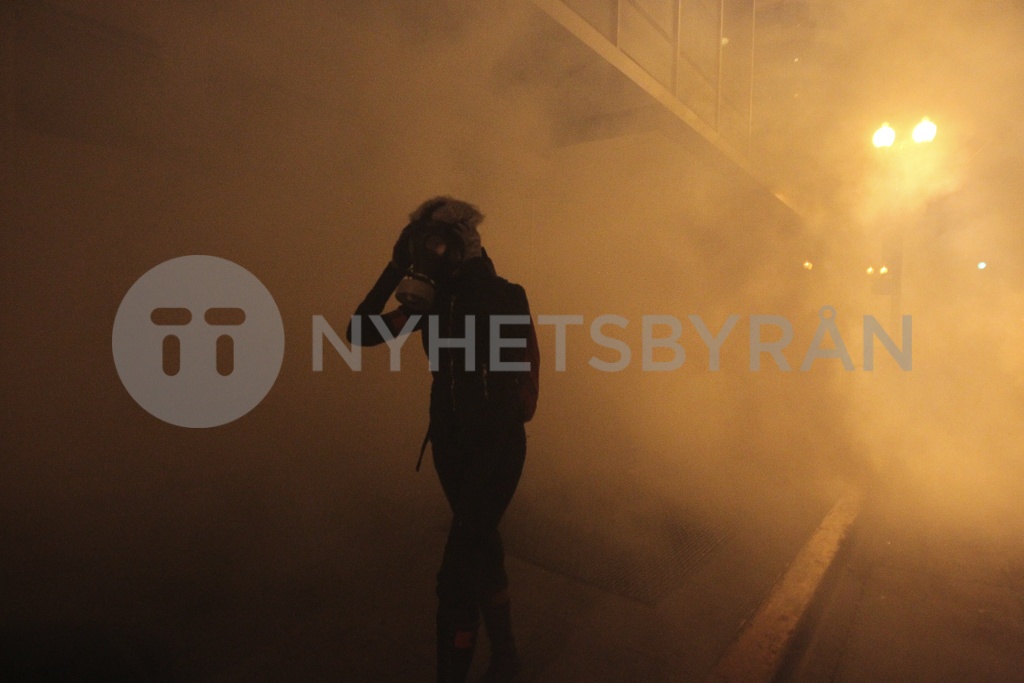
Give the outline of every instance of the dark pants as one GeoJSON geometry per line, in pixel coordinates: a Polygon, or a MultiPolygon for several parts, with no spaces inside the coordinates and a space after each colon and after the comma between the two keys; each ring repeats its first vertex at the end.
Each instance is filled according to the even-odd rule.
{"type": "Polygon", "coordinates": [[[438,621],[459,628],[471,628],[478,624],[480,605],[507,588],[503,549],[498,525],[518,485],[525,459],[526,439],[524,425],[518,422],[471,436],[452,428],[432,426],[432,451],[436,470],[453,515],[440,569],[437,576],[438,621]]]}

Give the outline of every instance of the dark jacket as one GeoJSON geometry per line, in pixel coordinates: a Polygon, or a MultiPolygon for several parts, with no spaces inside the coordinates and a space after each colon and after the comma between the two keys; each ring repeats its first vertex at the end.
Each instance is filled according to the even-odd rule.
{"type": "MultiPolygon", "coordinates": [[[[500,338],[511,346],[501,349],[497,358],[504,362],[530,362],[529,371],[511,371],[495,368],[491,352],[491,315],[531,316],[524,288],[498,276],[486,252],[483,256],[465,262],[451,281],[439,285],[432,309],[420,318],[414,329],[420,331],[424,350],[430,359],[431,326],[438,325],[433,335],[442,339],[465,339],[469,320],[473,322],[474,356],[467,367],[466,349],[438,345],[431,389],[430,414],[432,429],[449,426],[464,431],[485,433],[498,429],[509,421],[523,423],[532,417],[537,395],[538,353],[532,322],[501,325],[500,338]]],[[[404,274],[389,264],[355,312],[355,316],[364,316],[361,322],[362,346],[372,346],[386,341],[367,316],[380,314],[404,274]]],[[[392,335],[398,334],[413,313],[401,305],[382,316],[392,335]]],[[[351,343],[351,323],[347,334],[351,343]]]]}

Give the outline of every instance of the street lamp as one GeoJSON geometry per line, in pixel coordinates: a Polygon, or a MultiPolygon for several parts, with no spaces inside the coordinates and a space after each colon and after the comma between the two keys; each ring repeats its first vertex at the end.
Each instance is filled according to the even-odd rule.
{"type": "Polygon", "coordinates": [[[895,130],[886,122],[875,132],[872,140],[875,148],[890,147],[894,144],[896,136],[895,130]]]}
{"type": "MultiPolygon", "coordinates": [[[[892,259],[893,269],[884,264],[878,268],[867,268],[868,275],[878,274],[885,279],[874,280],[876,286],[886,282],[886,287],[874,287],[880,293],[884,289],[890,296],[890,313],[893,326],[898,325],[902,306],[904,258],[904,242],[906,238],[906,225],[895,234],[891,235],[892,245],[883,249],[890,252],[887,257],[892,259]]],[[[922,151],[915,154],[910,153],[901,139],[900,148],[906,150],[898,156],[902,157],[896,166],[903,174],[891,176],[890,180],[898,180],[911,189],[915,186],[910,171],[920,170],[923,162],[927,167],[929,155],[922,151]],[[910,154],[909,158],[902,155],[910,154]]],[[[916,145],[934,142],[937,134],[937,125],[925,116],[913,129],[910,137],[916,145]]],[[[886,122],[872,135],[872,142],[875,148],[881,149],[894,147],[898,133],[886,122]]],[[[896,159],[887,154],[888,163],[895,164],[896,159]]],[[[984,269],[984,265],[979,263],[979,269],[984,269]]]]}
{"type": "Polygon", "coordinates": [[[915,143],[921,143],[930,142],[935,139],[937,132],[937,126],[929,118],[925,117],[914,129],[912,133],[912,137],[915,143]]]}
{"type": "MultiPolygon", "coordinates": [[[[934,141],[937,134],[937,125],[925,116],[914,128],[911,136],[914,142],[920,144],[934,141]]],[[[873,134],[872,141],[876,148],[885,148],[894,146],[897,135],[895,129],[894,130],[887,121],[873,134]]]]}

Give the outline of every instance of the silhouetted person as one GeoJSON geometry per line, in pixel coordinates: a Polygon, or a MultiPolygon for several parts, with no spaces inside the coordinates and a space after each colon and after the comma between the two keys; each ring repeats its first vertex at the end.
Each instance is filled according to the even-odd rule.
{"type": "MultiPolygon", "coordinates": [[[[481,614],[493,654],[484,681],[512,681],[521,668],[511,628],[507,576],[498,524],[516,489],[524,463],[526,444],[524,423],[532,417],[537,397],[538,353],[526,294],[522,287],[499,277],[481,244],[477,227],[484,218],[475,206],[449,197],[436,197],[417,207],[393,248],[392,259],[356,311],[362,337],[355,342],[374,346],[387,340],[369,316],[380,314],[394,291],[400,306],[380,317],[392,337],[400,333],[413,316],[420,316],[409,329],[419,331],[431,362],[432,381],[428,435],[437,474],[452,511],[452,521],[437,579],[437,681],[464,682],[472,659],[481,614]],[[495,328],[505,347],[492,358],[491,337],[495,328]],[[492,316],[519,316],[511,321],[492,320],[492,316]],[[504,362],[521,364],[513,370],[501,367],[504,362]],[[444,343],[451,340],[470,340],[459,346],[444,343]]],[[[352,323],[347,336],[353,341],[352,323]]]]}

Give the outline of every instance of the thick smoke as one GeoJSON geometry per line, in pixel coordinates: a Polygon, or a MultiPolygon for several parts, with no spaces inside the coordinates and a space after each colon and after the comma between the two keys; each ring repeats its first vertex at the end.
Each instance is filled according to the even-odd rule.
{"type": "Polygon", "coordinates": [[[860,451],[869,454],[876,474],[909,487],[900,494],[921,505],[924,515],[1004,518],[1019,497],[1020,461],[1013,456],[1019,398],[1022,250],[1018,194],[1021,94],[1013,85],[1021,68],[1022,14],[1018,3],[817,3],[782,27],[765,25],[761,35],[760,142],[767,167],[775,167],[779,184],[803,199],[811,228],[819,234],[853,310],[872,310],[883,320],[892,309],[890,297],[864,285],[866,268],[902,260],[901,312],[914,316],[914,371],[904,376],[874,379],[851,394],[855,408],[850,414],[860,451]],[[910,141],[912,128],[926,115],[938,125],[938,137],[928,146],[910,141]],[[898,132],[892,149],[876,150],[870,136],[885,121],[898,132]]]}
{"type": "MultiPolygon", "coordinates": [[[[139,605],[167,613],[167,631],[192,632],[184,613],[208,614],[279,591],[281,604],[314,604],[337,587],[398,574],[388,563],[424,535],[443,542],[444,503],[432,475],[411,471],[427,424],[429,374],[416,338],[405,346],[402,372],[390,372],[385,349],[367,349],[357,373],[327,346],[324,371],[312,372],[311,317],[322,314],[338,332],[385,264],[409,212],[427,197],[449,193],[480,206],[486,218],[478,230],[501,275],[526,286],[534,315],[579,315],[585,325],[569,328],[565,373],[554,370],[554,328],[539,327],[543,359],[539,411],[530,426],[527,467],[516,504],[554,517],[603,505],[629,507],[642,520],[682,506],[709,518],[755,509],[781,488],[812,497],[848,481],[898,481],[935,515],[975,512],[995,520],[1009,508],[1022,480],[1014,418],[1021,390],[1020,157],[1020,10],[1008,3],[815,3],[800,28],[760,25],[752,161],[769,178],[764,185],[649,115],[653,102],[598,64],[529,2],[92,3],[68,1],[5,6],[4,155],[0,196],[9,226],[0,300],[10,316],[3,346],[7,446],[0,481],[8,585],[19,590],[11,619],[129,619],[139,605]],[[272,292],[284,318],[287,344],[279,382],[251,415],[217,430],[181,430],[151,419],[125,394],[110,360],[110,328],[121,296],[146,269],[191,252],[226,257],[253,271],[272,292]],[[864,269],[882,264],[902,242],[902,310],[914,317],[914,370],[904,373],[877,344],[878,372],[863,370],[861,315],[872,314],[895,336],[891,296],[872,289],[864,269]],[[669,314],[682,320],[686,364],[670,373],[641,371],[641,318],[669,314]],[[794,323],[794,341],[784,352],[793,371],[748,369],[752,315],[783,315],[794,323]],[[832,305],[856,370],[828,358],[799,371],[825,305],[832,305]],[[631,346],[633,362],[623,372],[601,373],[587,361],[617,357],[590,340],[589,323],[608,312],[629,319],[626,330],[605,329],[631,346]],[[869,135],[886,119],[904,135],[924,115],[939,125],[932,148],[874,151],[869,135]],[[689,314],[716,330],[739,315],[714,372],[689,314]],[[419,527],[401,527],[410,509],[425,512],[419,527]],[[796,30],[798,42],[772,41],[773,32],[796,30]],[[174,612],[181,595],[196,602],[174,612]]],[[[385,609],[366,596],[354,596],[365,615],[385,609]]]]}

